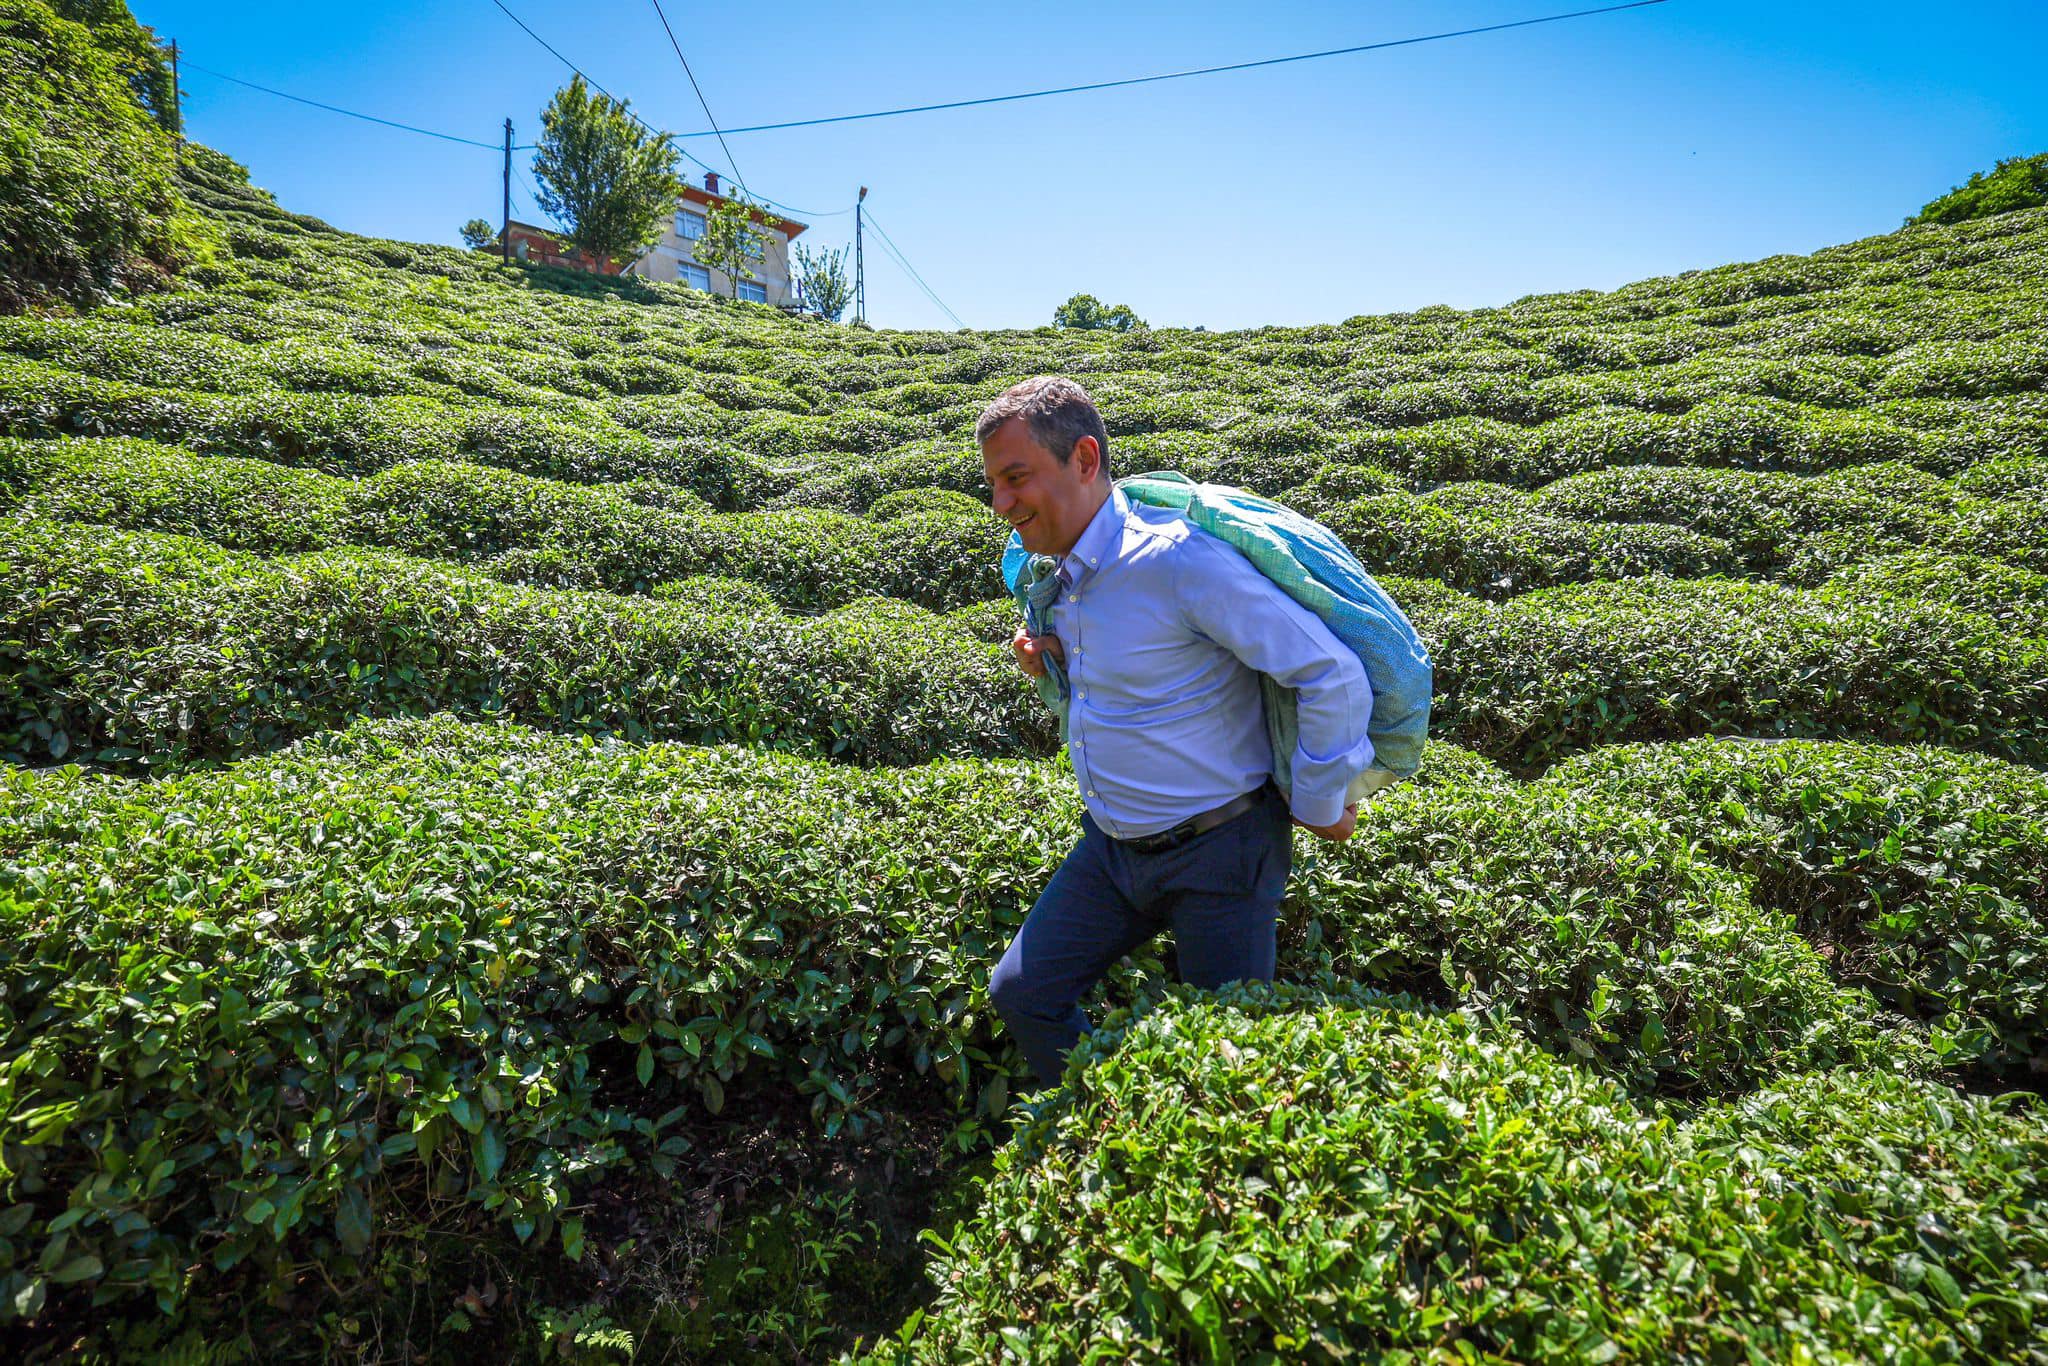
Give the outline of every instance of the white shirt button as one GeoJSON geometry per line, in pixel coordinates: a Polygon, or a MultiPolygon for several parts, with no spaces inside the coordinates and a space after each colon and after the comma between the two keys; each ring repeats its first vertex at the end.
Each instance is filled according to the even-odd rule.
{"type": "Polygon", "coordinates": [[[1072,603],[1077,601],[1077,594],[1068,594],[1068,601],[1072,603]]]}
{"type": "Polygon", "coordinates": [[[1087,791],[1087,796],[1092,799],[1096,798],[1097,794],[1093,789],[1087,791]]]}

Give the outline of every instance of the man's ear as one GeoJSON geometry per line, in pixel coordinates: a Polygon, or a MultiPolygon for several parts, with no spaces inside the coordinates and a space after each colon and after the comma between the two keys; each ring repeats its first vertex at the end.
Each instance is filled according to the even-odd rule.
{"type": "Polygon", "coordinates": [[[1101,454],[1095,438],[1091,435],[1084,435],[1077,439],[1070,455],[1070,462],[1075,464],[1085,477],[1083,482],[1093,482],[1101,473],[1101,454]]]}

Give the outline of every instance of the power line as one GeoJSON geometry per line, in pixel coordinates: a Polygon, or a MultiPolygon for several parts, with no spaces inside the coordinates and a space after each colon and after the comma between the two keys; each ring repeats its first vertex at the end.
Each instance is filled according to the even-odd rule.
{"type": "Polygon", "coordinates": [[[893,243],[885,240],[878,244],[883,252],[898,266],[937,308],[951,319],[956,327],[966,326],[932,290],[893,243]]]}
{"type": "Polygon", "coordinates": [[[748,194],[743,175],[729,149],[696,79],[666,17],[659,0],[652,0],[655,9],[689,80],[714,134],[718,134],[719,144],[724,153],[743,194],[748,194]]]}
{"type": "MultiPolygon", "coordinates": [[[[685,157],[703,170],[717,172],[716,168],[697,157],[678,141],[681,135],[665,133],[655,129],[627,107],[626,103],[613,95],[528,25],[501,0],[492,0],[495,6],[560,62],[620,107],[624,113],[646,132],[674,146],[685,157]]],[[[851,207],[832,211],[816,211],[801,209],[761,195],[761,202],[808,219],[845,215],[852,212],[851,207]]],[[[746,188],[728,148],[726,153],[734,174],[742,189],[746,188]]],[[[670,29],[671,44],[676,46],[679,59],[683,56],[670,29]]],[[[687,74],[690,70],[685,59],[683,64],[687,74]]],[[[665,30],[667,23],[664,13],[663,19],[665,30]]],[[[706,114],[710,117],[707,105],[706,114]]]]}
{"type": "MultiPolygon", "coordinates": [[[[1667,0],[1632,0],[1628,3],[1393,40],[1266,59],[1013,94],[734,128],[723,131],[732,134],[774,131],[1002,103],[1196,77],[1419,44],[1617,12],[1661,4],[1667,0]]],[[[693,133],[676,136],[691,137],[706,135],[693,133]]]]}
{"type": "MultiPolygon", "coordinates": [[[[269,87],[209,69],[186,59],[182,67],[274,96],[331,112],[413,133],[499,152],[503,151],[502,144],[485,142],[428,129],[343,108],[269,87]]],[[[514,150],[530,150],[529,146],[514,150]]]]}
{"type": "Polygon", "coordinates": [[[966,324],[936,294],[909,262],[907,257],[886,232],[870,209],[866,216],[890,254],[905,270],[931,300],[952,320],[956,327],[964,328],[966,324]]]}

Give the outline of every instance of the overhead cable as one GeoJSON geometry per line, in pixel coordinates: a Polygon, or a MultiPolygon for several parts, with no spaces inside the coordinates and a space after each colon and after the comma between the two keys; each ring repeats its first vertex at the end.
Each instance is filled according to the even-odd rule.
{"type": "Polygon", "coordinates": [[[719,132],[717,122],[671,27],[659,0],[651,0],[675,52],[696,95],[714,134],[718,135],[719,143],[743,194],[748,194],[743,174],[725,142],[723,134],[719,132]]]}
{"type": "MultiPolygon", "coordinates": [[[[1632,0],[1628,3],[1348,47],[1122,79],[972,99],[726,129],[721,135],[774,131],[979,106],[1182,79],[1332,57],[1438,41],[1660,5],[1668,0],[1632,0]]],[[[689,133],[676,136],[701,138],[705,133],[689,133]]]]}
{"type": "Polygon", "coordinates": [[[870,209],[866,215],[867,222],[873,226],[880,239],[891,255],[904,269],[936,306],[952,320],[956,327],[964,328],[966,324],[941,300],[910,263],[907,256],[882,227],[870,209]]]}
{"type": "MultiPolygon", "coordinates": [[[[503,152],[503,145],[449,134],[347,109],[265,86],[210,69],[188,60],[182,60],[181,69],[194,71],[281,98],[331,112],[409,132],[498,152],[503,152]]],[[[529,150],[531,147],[519,147],[514,150],[529,150]]]]}
{"type": "MultiPolygon", "coordinates": [[[[625,102],[613,95],[528,25],[501,0],[492,0],[495,6],[566,67],[619,106],[626,115],[646,132],[671,144],[685,157],[703,170],[717,172],[716,168],[697,157],[678,141],[679,135],[665,133],[655,129],[627,107],[625,102]]],[[[812,211],[788,205],[761,195],[761,202],[808,219],[843,215],[852,212],[852,207],[831,211],[812,211]]],[[[738,168],[735,161],[732,166],[735,180],[739,180],[738,168]]],[[[675,40],[671,30],[670,34],[672,45],[675,40]]],[[[678,44],[677,55],[682,55],[678,44]]],[[[689,66],[684,62],[686,73],[689,66]]]]}

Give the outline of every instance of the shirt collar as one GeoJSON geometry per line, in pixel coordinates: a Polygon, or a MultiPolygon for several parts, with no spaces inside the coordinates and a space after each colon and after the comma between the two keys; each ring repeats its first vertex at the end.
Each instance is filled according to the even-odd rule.
{"type": "Polygon", "coordinates": [[[1118,547],[1130,504],[1126,495],[1113,486],[1111,492],[1062,562],[1072,584],[1077,587],[1106,560],[1112,559],[1118,547]]]}

